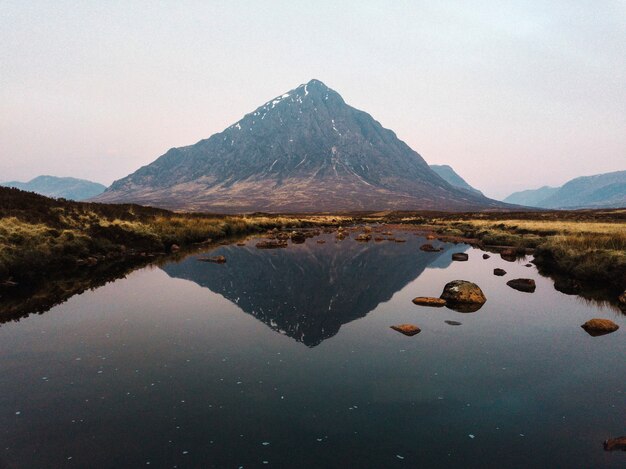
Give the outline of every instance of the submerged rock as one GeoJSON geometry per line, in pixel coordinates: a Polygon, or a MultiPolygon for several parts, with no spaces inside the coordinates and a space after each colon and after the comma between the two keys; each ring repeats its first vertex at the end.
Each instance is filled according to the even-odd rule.
{"type": "Polygon", "coordinates": [[[620,450],[622,451],[626,451],[626,436],[622,436],[615,438],[607,439],[603,444],[605,451],[616,451],[620,450]]]}
{"type": "Polygon", "coordinates": [[[507,274],[507,272],[503,269],[499,268],[495,268],[493,272],[495,276],[503,276],[507,274]]]}
{"type": "Polygon", "coordinates": [[[533,293],[535,291],[536,287],[535,281],[533,279],[519,278],[518,279],[514,279],[507,282],[507,285],[516,290],[529,293],[533,293]]]}
{"type": "Polygon", "coordinates": [[[363,242],[367,242],[371,240],[372,238],[373,237],[369,234],[360,234],[356,237],[356,241],[363,242]]]}
{"type": "Polygon", "coordinates": [[[467,253],[453,253],[452,256],[452,260],[455,261],[467,261],[469,257],[467,253]]]}
{"type": "Polygon", "coordinates": [[[222,264],[226,262],[226,258],[222,255],[217,255],[219,256],[198,258],[198,261],[215,263],[222,264]]]}
{"type": "Polygon", "coordinates": [[[594,336],[598,336],[608,334],[613,332],[619,329],[619,326],[609,319],[593,318],[585,323],[581,326],[589,335],[594,336]]]}
{"type": "Polygon", "coordinates": [[[444,322],[449,325],[457,326],[462,325],[462,323],[457,321],[449,320],[445,320],[444,322]]]}
{"type": "Polygon", "coordinates": [[[440,298],[446,300],[448,307],[459,312],[474,312],[481,308],[486,301],[486,298],[479,286],[471,282],[463,280],[456,280],[446,284],[440,298]]]}
{"type": "Polygon", "coordinates": [[[324,240],[317,240],[317,242],[316,240],[317,244],[325,244],[326,241],[324,240]]]}
{"type": "Polygon", "coordinates": [[[430,297],[417,297],[412,300],[413,304],[425,306],[442,307],[446,305],[446,300],[440,298],[430,297]]]}
{"type": "Polygon", "coordinates": [[[407,336],[413,336],[421,332],[420,328],[414,325],[410,324],[402,324],[398,325],[390,326],[393,330],[397,331],[407,336]]]}

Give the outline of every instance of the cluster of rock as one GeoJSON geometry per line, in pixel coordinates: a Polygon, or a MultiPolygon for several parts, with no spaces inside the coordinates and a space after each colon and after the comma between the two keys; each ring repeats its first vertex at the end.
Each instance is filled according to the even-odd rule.
{"type": "MultiPolygon", "coordinates": [[[[446,284],[440,297],[417,297],[412,300],[414,304],[433,307],[441,307],[445,306],[459,312],[474,312],[481,308],[486,301],[486,298],[479,286],[471,282],[463,280],[455,280],[446,284]]],[[[390,327],[406,335],[416,335],[420,330],[418,326],[409,324],[403,324],[390,327]],[[408,333],[406,331],[416,331],[418,332],[408,333]]],[[[450,325],[462,325],[457,321],[444,321],[450,325]]]]}

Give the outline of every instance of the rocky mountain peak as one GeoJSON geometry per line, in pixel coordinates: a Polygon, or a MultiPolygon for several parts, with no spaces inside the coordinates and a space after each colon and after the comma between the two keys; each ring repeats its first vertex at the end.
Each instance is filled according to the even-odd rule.
{"type": "Polygon", "coordinates": [[[318,80],[312,80],[268,101],[223,131],[190,146],[171,149],[151,164],[116,182],[97,200],[110,201],[131,201],[166,207],[227,212],[254,211],[320,211],[441,208],[450,207],[474,209],[499,205],[481,195],[469,194],[450,185],[430,169],[422,157],[369,115],[347,104],[338,93],[318,80]]]}

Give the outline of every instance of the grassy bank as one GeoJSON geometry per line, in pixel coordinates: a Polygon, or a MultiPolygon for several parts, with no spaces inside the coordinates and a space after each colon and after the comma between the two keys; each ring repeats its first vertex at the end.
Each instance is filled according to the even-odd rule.
{"type": "Polygon", "coordinates": [[[171,252],[174,245],[183,248],[194,244],[218,240],[226,237],[262,231],[274,228],[293,228],[332,224],[337,218],[326,216],[312,216],[290,217],[261,215],[239,216],[223,216],[203,214],[179,214],[164,210],[134,205],[116,205],[83,203],[52,199],[10,188],[0,188],[0,281],[30,282],[58,269],[67,269],[147,255],[171,252]]]}
{"type": "Polygon", "coordinates": [[[524,214],[522,218],[511,218],[511,214],[475,214],[473,218],[467,214],[457,217],[449,215],[444,217],[434,217],[428,221],[439,234],[478,239],[484,247],[511,247],[521,253],[533,249],[536,264],[544,271],[562,274],[582,281],[608,285],[617,290],[626,289],[626,222],[623,211],[616,210],[612,212],[602,211],[595,218],[593,212],[588,211],[573,220],[571,212],[552,212],[546,213],[524,214]]]}

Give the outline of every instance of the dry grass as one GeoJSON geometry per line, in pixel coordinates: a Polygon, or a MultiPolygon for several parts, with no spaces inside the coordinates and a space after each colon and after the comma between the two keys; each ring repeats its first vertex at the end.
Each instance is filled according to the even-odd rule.
{"type": "Polygon", "coordinates": [[[485,245],[512,246],[520,249],[535,248],[535,258],[538,264],[582,280],[591,280],[612,285],[619,289],[626,288],[626,222],[620,218],[612,222],[606,221],[555,219],[558,215],[554,214],[552,219],[470,219],[466,216],[461,220],[438,218],[431,221],[441,232],[477,238],[485,245]]]}

